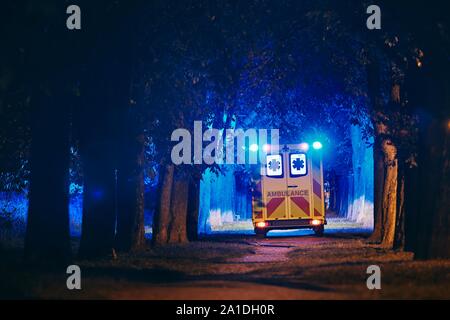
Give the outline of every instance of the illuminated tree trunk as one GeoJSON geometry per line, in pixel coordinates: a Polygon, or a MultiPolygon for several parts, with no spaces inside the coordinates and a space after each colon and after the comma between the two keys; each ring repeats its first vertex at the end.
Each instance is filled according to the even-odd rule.
{"type": "Polygon", "coordinates": [[[201,235],[209,234],[211,231],[210,210],[211,206],[211,175],[213,175],[210,169],[206,169],[200,182],[199,199],[200,197],[199,204],[199,210],[198,221],[199,219],[198,228],[198,233],[201,235]]]}
{"type": "Polygon", "coordinates": [[[153,244],[162,245],[169,243],[184,243],[188,241],[187,227],[189,190],[189,180],[179,167],[175,167],[172,163],[165,166],[160,190],[160,194],[158,208],[155,214],[153,226],[153,244]]]}
{"type": "Polygon", "coordinates": [[[383,227],[383,233],[381,245],[387,248],[393,248],[394,243],[397,211],[397,184],[398,168],[397,149],[390,140],[386,139],[382,144],[382,148],[384,155],[384,161],[386,168],[386,172],[383,190],[383,221],[382,219],[383,227]]]}
{"type": "MultiPolygon", "coordinates": [[[[400,85],[397,83],[393,83],[390,93],[390,102],[386,105],[382,97],[383,68],[382,59],[384,53],[379,52],[375,55],[370,57],[370,62],[367,67],[369,95],[372,103],[372,110],[375,116],[373,120],[375,132],[374,159],[374,230],[368,241],[379,243],[386,248],[393,248],[396,240],[396,234],[398,225],[398,207],[397,203],[398,189],[398,149],[393,140],[392,131],[389,115],[400,105],[400,85]]],[[[384,69],[389,73],[391,72],[385,65],[384,69]]],[[[403,192],[403,185],[401,185],[401,192],[403,192]]]]}
{"type": "Polygon", "coordinates": [[[188,241],[187,234],[187,215],[188,203],[189,181],[175,170],[174,181],[172,189],[171,206],[171,220],[169,228],[169,232],[168,243],[185,243],[188,241]]]}

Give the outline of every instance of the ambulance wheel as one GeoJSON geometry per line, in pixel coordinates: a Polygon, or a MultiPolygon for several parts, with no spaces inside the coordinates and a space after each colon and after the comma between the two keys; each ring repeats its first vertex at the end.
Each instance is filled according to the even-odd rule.
{"type": "Polygon", "coordinates": [[[323,236],[324,232],[324,225],[319,225],[321,226],[314,227],[313,230],[315,234],[315,235],[320,237],[323,236]]]}
{"type": "Polygon", "coordinates": [[[267,230],[261,229],[255,229],[256,237],[261,239],[266,237],[268,232],[267,230]]]}

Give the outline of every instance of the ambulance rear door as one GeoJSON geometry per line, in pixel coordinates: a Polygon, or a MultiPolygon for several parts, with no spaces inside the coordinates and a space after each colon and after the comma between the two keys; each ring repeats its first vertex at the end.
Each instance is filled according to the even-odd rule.
{"type": "Polygon", "coordinates": [[[280,151],[279,153],[268,154],[266,157],[266,164],[262,168],[261,176],[262,186],[262,194],[264,206],[263,214],[265,220],[280,220],[288,218],[286,177],[286,154],[280,151]]]}
{"type": "Polygon", "coordinates": [[[309,158],[307,153],[293,149],[290,149],[286,154],[286,170],[287,192],[288,193],[287,200],[289,219],[311,219],[311,195],[312,189],[310,173],[311,173],[311,168],[309,158]]]}

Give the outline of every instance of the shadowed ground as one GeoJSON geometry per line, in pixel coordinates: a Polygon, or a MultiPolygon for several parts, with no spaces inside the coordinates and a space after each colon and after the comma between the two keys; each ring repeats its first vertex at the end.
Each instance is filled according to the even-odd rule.
{"type": "Polygon", "coordinates": [[[103,298],[126,299],[333,299],[450,298],[450,260],[413,261],[410,253],[389,251],[365,243],[366,233],[353,224],[337,220],[331,222],[323,238],[314,237],[310,231],[294,231],[272,232],[267,239],[260,240],[244,230],[239,234],[227,232],[225,227],[200,241],[181,246],[154,248],[132,255],[120,255],[115,259],[106,259],[93,262],[77,261],[82,270],[82,291],[67,291],[65,270],[37,273],[27,269],[19,264],[20,256],[17,250],[7,250],[4,256],[9,257],[1,265],[0,297],[49,298],[103,298]],[[373,264],[380,265],[382,272],[382,290],[369,291],[366,286],[366,268],[373,264]]]}

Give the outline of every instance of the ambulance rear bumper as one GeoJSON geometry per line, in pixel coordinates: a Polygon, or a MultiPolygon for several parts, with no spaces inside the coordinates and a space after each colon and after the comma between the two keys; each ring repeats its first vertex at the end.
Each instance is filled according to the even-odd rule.
{"type": "MultiPolygon", "coordinates": [[[[291,219],[289,220],[269,220],[265,221],[266,226],[263,228],[266,230],[273,230],[278,229],[276,230],[285,229],[293,229],[312,228],[318,226],[313,224],[313,220],[318,220],[322,221],[322,225],[326,225],[327,223],[326,219],[291,219]]],[[[255,225],[256,229],[257,228],[259,227],[255,225]]]]}

